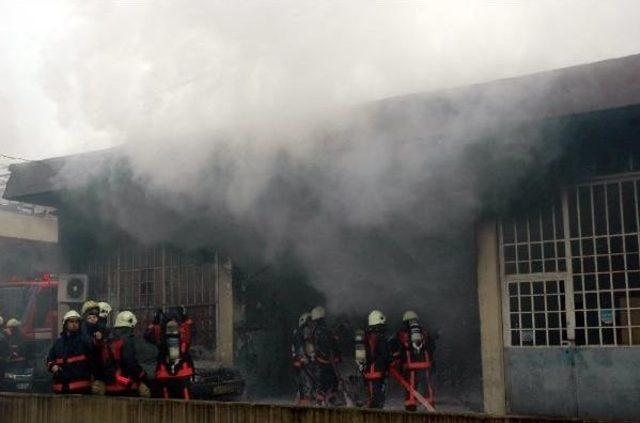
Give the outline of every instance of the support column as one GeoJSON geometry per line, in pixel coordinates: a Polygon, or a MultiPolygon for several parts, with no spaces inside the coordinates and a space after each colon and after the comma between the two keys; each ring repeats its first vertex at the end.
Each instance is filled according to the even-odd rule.
{"type": "Polygon", "coordinates": [[[501,415],[506,413],[506,400],[503,353],[504,349],[502,311],[502,293],[500,280],[497,225],[495,221],[480,222],[476,230],[477,275],[481,337],[481,344],[484,409],[486,413],[501,415]]]}
{"type": "Polygon", "coordinates": [[[233,366],[234,352],[233,344],[234,332],[234,307],[232,279],[232,264],[230,259],[225,259],[221,264],[219,255],[216,260],[217,267],[216,282],[217,286],[216,293],[216,350],[217,360],[223,364],[233,366]]]}

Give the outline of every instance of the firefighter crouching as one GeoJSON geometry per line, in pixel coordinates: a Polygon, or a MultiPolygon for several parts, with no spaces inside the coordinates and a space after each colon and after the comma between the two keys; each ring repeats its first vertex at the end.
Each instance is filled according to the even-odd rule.
{"type": "Polygon", "coordinates": [[[341,360],[337,337],[329,328],[326,323],[325,316],[326,313],[323,307],[318,306],[311,311],[312,329],[312,333],[311,337],[314,348],[315,362],[314,366],[315,370],[316,392],[316,403],[319,405],[339,405],[339,377],[337,367],[341,360]]]}
{"type": "Polygon", "coordinates": [[[144,370],[137,361],[136,350],[133,337],[133,330],[137,322],[136,316],[131,311],[122,311],[116,317],[113,329],[110,334],[104,347],[102,360],[105,364],[106,395],[115,396],[133,396],[150,397],[150,391],[147,385],[147,376],[144,370]]]}
{"type": "Polygon", "coordinates": [[[386,392],[386,380],[388,368],[391,357],[388,342],[386,335],[386,318],[382,312],[378,310],[373,310],[368,317],[368,327],[365,336],[366,359],[362,373],[367,386],[369,395],[367,407],[372,408],[384,408],[386,392]]]}
{"type": "Polygon", "coordinates": [[[163,316],[160,312],[157,312],[153,322],[145,332],[145,339],[149,342],[154,344],[158,348],[158,352],[155,377],[160,387],[163,398],[190,399],[190,383],[194,373],[194,365],[189,351],[191,342],[193,321],[187,316],[185,309],[180,307],[177,311],[171,312],[163,316]]]}
{"type": "Polygon", "coordinates": [[[303,313],[299,318],[298,327],[293,334],[293,342],[291,348],[293,366],[295,371],[297,386],[296,405],[310,405],[313,392],[313,377],[309,359],[306,349],[310,336],[310,321],[311,317],[310,313],[303,313]]]}
{"type": "MultiPolygon", "coordinates": [[[[430,351],[428,335],[419,322],[418,316],[414,311],[410,310],[404,313],[402,326],[392,341],[392,346],[395,365],[401,372],[404,379],[413,389],[424,397],[431,406],[435,406],[435,395],[431,379],[432,351],[430,351]]],[[[406,388],[405,409],[409,411],[417,411],[417,402],[415,396],[406,388]]]]}
{"type": "Polygon", "coordinates": [[[47,359],[47,369],[53,374],[53,391],[57,394],[87,394],[91,392],[92,376],[90,358],[93,351],[91,341],[80,332],[81,316],[78,312],[71,310],[64,315],[63,322],[63,331],[49,352],[47,359]]]}

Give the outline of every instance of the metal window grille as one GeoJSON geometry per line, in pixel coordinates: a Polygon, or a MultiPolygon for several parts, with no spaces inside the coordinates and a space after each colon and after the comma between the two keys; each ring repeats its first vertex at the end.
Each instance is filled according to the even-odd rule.
{"type": "Polygon", "coordinates": [[[201,263],[182,251],[162,247],[146,248],[134,247],[124,245],[113,256],[99,259],[87,266],[86,272],[89,276],[93,297],[101,299],[108,299],[116,311],[127,309],[134,312],[140,322],[149,321],[155,309],[165,307],[186,306],[196,326],[197,342],[215,348],[216,295],[215,284],[217,276],[215,263],[201,263]]]}
{"type": "Polygon", "coordinates": [[[516,220],[506,220],[500,223],[500,252],[504,291],[505,343],[514,346],[547,346],[558,345],[568,340],[575,340],[576,345],[640,345],[640,219],[640,177],[636,174],[580,184],[562,191],[562,199],[516,220]]]}

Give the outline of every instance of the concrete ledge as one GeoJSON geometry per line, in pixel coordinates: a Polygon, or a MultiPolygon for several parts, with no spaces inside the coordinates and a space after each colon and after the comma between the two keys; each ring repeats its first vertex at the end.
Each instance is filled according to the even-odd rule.
{"type": "Polygon", "coordinates": [[[12,238],[53,243],[58,243],[58,223],[57,219],[26,215],[10,212],[11,211],[0,210],[0,237],[12,238]]]}
{"type": "Polygon", "coordinates": [[[264,404],[236,403],[228,403],[204,401],[188,401],[129,398],[110,398],[90,396],[65,396],[0,393],[0,421],[15,423],[61,423],[98,421],[102,423],[204,423],[208,422],[225,423],[337,423],[391,423],[438,422],[459,423],[482,422],[516,422],[579,421],[534,417],[494,416],[476,414],[416,414],[393,411],[378,411],[357,409],[300,407],[264,404]]]}

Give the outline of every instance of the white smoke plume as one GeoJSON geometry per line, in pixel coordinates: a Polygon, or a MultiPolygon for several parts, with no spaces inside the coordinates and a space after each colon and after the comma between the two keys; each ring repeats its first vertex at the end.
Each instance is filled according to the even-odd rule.
{"type": "MultiPolygon", "coordinates": [[[[244,227],[250,227],[264,237],[264,254],[268,257],[284,245],[293,247],[318,268],[352,269],[343,278],[357,278],[359,266],[345,247],[350,228],[383,230],[387,238],[407,241],[407,234],[390,232],[394,224],[413,225],[413,235],[436,236],[448,225],[469,220],[479,204],[471,172],[457,162],[463,148],[495,119],[480,104],[456,111],[446,124],[447,137],[432,132],[444,123],[425,116],[421,107],[406,106],[396,121],[367,103],[384,97],[449,87],[640,52],[640,6],[633,2],[534,2],[491,4],[468,1],[444,2],[311,2],[289,1],[247,2],[58,2],[4,2],[0,16],[3,81],[0,125],[2,152],[34,158],[120,144],[133,165],[135,179],[145,185],[148,195],[187,215],[195,208],[223,210],[244,227]],[[301,205],[297,185],[314,188],[308,205],[301,205]]],[[[121,203],[115,209],[120,225],[142,240],[156,241],[164,235],[145,216],[134,218],[121,203]]],[[[91,163],[67,168],[60,181],[67,186],[80,186],[100,169],[91,163]]],[[[331,293],[337,277],[328,273],[317,283],[331,293]]],[[[346,298],[337,291],[329,298],[338,304],[346,298]]],[[[396,245],[414,258],[418,251],[408,251],[400,240],[396,245]]]]}

